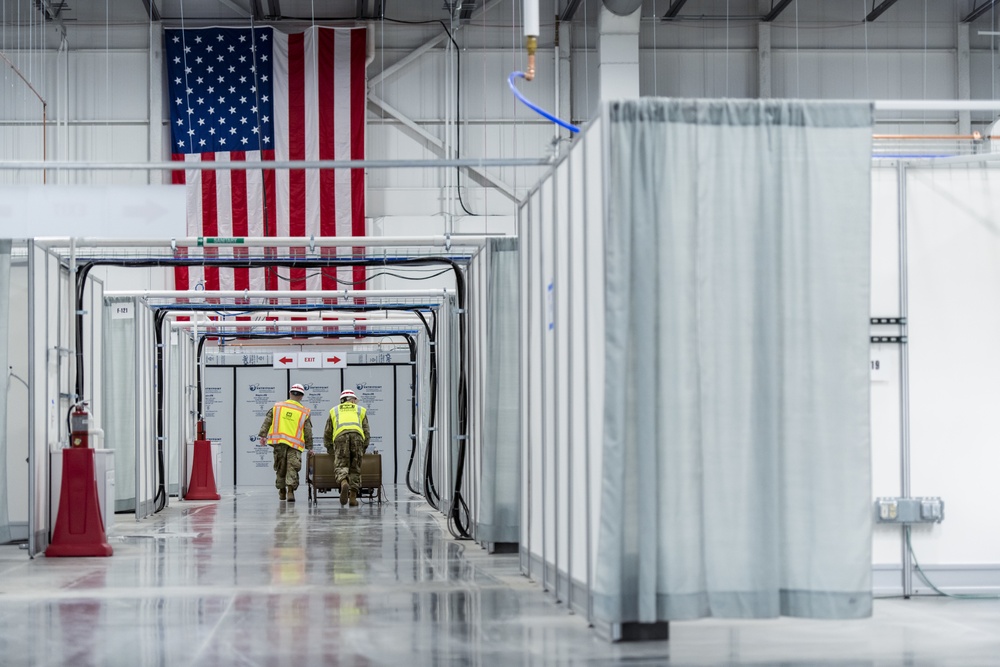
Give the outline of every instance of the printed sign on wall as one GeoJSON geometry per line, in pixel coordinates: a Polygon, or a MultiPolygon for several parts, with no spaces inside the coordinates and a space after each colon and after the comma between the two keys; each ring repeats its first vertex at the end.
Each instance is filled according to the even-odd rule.
{"type": "Polygon", "coordinates": [[[236,372],[236,385],[235,482],[236,486],[249,485],[274,485],[274,478],[272,450],[257,435],[267,413],[275,403],[287,399],[287,375],[286,371],[263,367],[237,367],[236,372]]]}
{"type": "Polygon", "coordinates": [[[233,413],[234,405],[233,386],[234,370],[230,367],[206,367],[204,375],[202,408],[206,424],[206,435],[212,443],[221,445],[222,459],[222,469],[218,472],[221,486],[228,487],[234,485],[234,432],[233,413]]]}

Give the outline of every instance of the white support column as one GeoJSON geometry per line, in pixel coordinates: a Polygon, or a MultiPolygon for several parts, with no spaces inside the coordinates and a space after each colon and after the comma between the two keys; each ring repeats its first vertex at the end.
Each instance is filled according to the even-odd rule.
{"type": "Polygon", "coordinates": [[[758,97],[764,99],[772,97],[772,67],[771,34],[771,24],[766,22],[760,22],[758,25],[758,97]]]}
{"type": "MultiPolygon", "coordinates": [[[[576,119],[572,112],[571,77],[571,67],[570,69],[572,24],[567,21],[558,22],[557,40],[558,46],[556,55],[557,93],[557,107],[556,116],[572,122],[576,119]]],[[[557,130],[561,136],[569,135],[568,131],[562,130],[556,125],[557,130]]]]}
{"type": "Polygon", "coordinates": [[[640,8],[627,16],[618,16],[602,5],[598,21],[599,33],[598,41],[599,65],[600,99],[633,99],[639,97],[639,44],[640,8]]]}
{"type": "MultiPolygon", "coordinates": [[[[971,26],[967,23],[958,23],[957,28],[957,96],[958,100],[971,100],[971,92],[969,31],[971,26]]],[[[958,134],[966,135],[971,133],[971,111],[965,110],[958,113],[958,134]]]]}
{"type": "MultiPolygon", "coordinates": [[[[163,150],[163,135],[164,131],[162,120],[164,76],[162,40],[162,26],[160,22],[149,22],[149,48],[148,71],[149,80],[148,91],[148,157],[151,162],[164,159],[163,150]]],[[[152,184],[169,183],[170,176],[169,172],[147,172],[148,183],[152,184]]]]}

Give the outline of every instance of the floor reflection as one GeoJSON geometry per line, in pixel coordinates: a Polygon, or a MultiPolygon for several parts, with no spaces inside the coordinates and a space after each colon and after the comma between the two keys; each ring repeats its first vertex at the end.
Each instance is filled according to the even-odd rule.
{"type": "Polygon", "coordinates": [[[863,665],[886,664],[992,665],[1000,653],[1000,604],[954,606],[936,601],[878,601],[875,618],[862,622],[812,622],[788,620],[748,622],[705,621],[671,624],[671,642],[615,645],[600,640],[588,624],[519,573],[519,554],[490,555],[473,542],[459,542],[450,537],[442,516],[401,487],[389,489],[390,502],[342,508],[335,499],[295,503],[279,502],[272,487],[223,490],[222,501],[172,502],[168,509],[140,523],[125,515],[115,527],[114,556],[107,558],[30,560],[16,548],[0,551],[0,665],[160,665],[309,667],[313,665],[788,665],[863,665]]]}

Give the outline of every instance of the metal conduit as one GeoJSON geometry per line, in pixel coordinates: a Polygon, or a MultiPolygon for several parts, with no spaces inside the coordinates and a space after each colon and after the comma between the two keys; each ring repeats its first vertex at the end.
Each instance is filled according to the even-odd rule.
{"type": "Polygon", "coordinates": [[[190,237],[151,239],[43,237],[33,238],[35,242],[48,248],[74,244],[76,248],[170,248],[225,247],[312,247],[396,247],[400,246],[441,247],[448,249],[452,247],[483,246],[489,238],[496,238],[500,235],[441,235],[437,236],[396,236],[282,237],[190,237]]]}
{"type": "Polygon", "coordinates": [[[308,298],[348,298],[363,297],[367,298],[378,297],[400,298],[419,297],[440,297],[445,298],[455,293],[453,289],[444,289],[378,290],[319,290],[311,291],[277,290],[273,291],[259,290],[125,290],[108,290],[103,293],[105,297],[181,298],[191,299],[226,298],[265,298],[270,299],[293,298],[297,299],[308,298]]]}
{"type": "Polygon", "coordinates": [[[179,161],[153,162],[111,162],[78,161],[48,162],[28,160],[0,161],[0,170],[19,170],[122,171],[185,171],[189,170],[208,171],[230,170],[241,171],[251,170],[350,169],[410,169],[465,168],[551,166],[552,158],[454,158],[431,160],[317,160],[241,162],[183,162],[179,161]]]}

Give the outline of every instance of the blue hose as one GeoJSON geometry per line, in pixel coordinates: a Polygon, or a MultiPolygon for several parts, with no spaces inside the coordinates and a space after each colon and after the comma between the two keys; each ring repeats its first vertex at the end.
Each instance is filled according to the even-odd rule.
{"type": "Polygon", "coordinates": [[[524,72],[516,71],[510,74],[508,81],[510,87],[514,94],[522,103],[542,116],[572,132],[580,132],[579,128],[554,116],[531,102],[521,94],[515,84],[515,78],[526,78],[524,72]]]}

